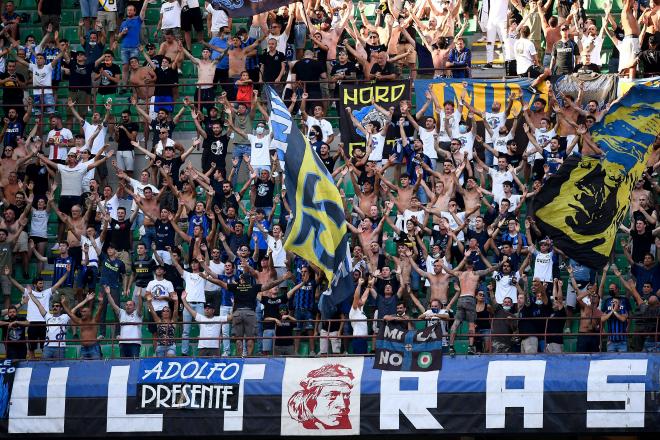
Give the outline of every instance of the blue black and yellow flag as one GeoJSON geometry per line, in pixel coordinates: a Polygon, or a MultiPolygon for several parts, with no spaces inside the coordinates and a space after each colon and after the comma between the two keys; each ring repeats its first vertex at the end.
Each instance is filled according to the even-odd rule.
{"type": "Polygon", "coordinates": [[[565,161],[556,174],[550,177],[534,200],[536,222],[542,232],[550,237],[556,246],[569,256],[584,265],[594,268],[601,268],[606,264],[612,250],[618,227],[627,215],[632,188],[642,177],[656,137],[660,131],[660,88],[641,85],[636,85],[620,100],[613,105],[603,119],[591,128],[591,138],[603,152],[602,158],[572,156],[565,161]]]}
{"type": "Polygon", "coordinates": [[[330,295],[324,297],[321,309],[322,313],[329,314],[340,303],[353,293],[354,289],[351,271],[350,253],[348,246],[349,236],[346,224],[342,200],[332,177],[314,150],[293,121],[290,114],[281,99],[272,88],[266,87],[264,93],[269,104],[270,121],[273,135],[273,145],[278,151],[279,158],[284,160],[284,183],[286,187],[286,199],[294,217],[288,226],[285,248],[315,265],[323,271],[330,284],[330,295]]]}
{"type": "Polygon", "coordinates": [[[442,366],[443,333],[442,323],[438,322],[421,330],[403,330],[398,326],[388,323],[381,325],[376,343],[374,362],[374,369],[397,371],[425,371],[440,370],[442,366]]]}

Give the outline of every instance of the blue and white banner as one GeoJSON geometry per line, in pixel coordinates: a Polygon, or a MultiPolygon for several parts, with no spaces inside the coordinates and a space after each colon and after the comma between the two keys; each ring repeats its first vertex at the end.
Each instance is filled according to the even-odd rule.
{"type": "MultiPolygon", "coordinates": [[[[385,371],[373,368],[373,357],[285,358],[244,359],[237,383],[236,406],[230,409],[219,406],[194,407],[201,401],[164,400],[179,403],[180,407],[155,406],[139,407],[140,386],[174,386],[163,374],[154,383],[140,383],[145,372],[142,360],[22,362],[17,363],[7,419],[0,420],[0,434],[18,437],[39,434],[62,438],[134,436],[140,434],[163,437],[238,435],[251,436],[323,436],[362,435],[410,436],[417,435],[499,435],[549,433],[597,435],[606,434],[627,435],[660,432],[660,381],[660,355],[640,353],[620,353],[612,355],[500,355],[445,358],[440,371],[385,371]],[[196,408],[190,412],[179,408],[196,408]]],[[[179,371],[176,380],[185,385],[203,387],[210,384],[189,382],[179,371]]],[[[192,365],[191,361],[203,364],[201,359],[174,359],[166,361],[192,365]]],[[[210,369],[196,371],[202,378],[210,369]]],[[[208,376],[218,379],[220,372],[208,376]]]]}
{"type": "Polygon", "coordinates": [[[293,1],[289,0],[211,0],[212,7],[216,9],[222,9],[226,11],[229,17],[250,17],[266,11],[277,9],[283,6],[289,5],[293,1]]]}

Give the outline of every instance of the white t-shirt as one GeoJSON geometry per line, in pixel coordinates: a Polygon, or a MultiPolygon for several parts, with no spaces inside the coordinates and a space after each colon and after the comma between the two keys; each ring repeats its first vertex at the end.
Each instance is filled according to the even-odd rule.
{"type": "Polygon", "coordinates": [[[269,135],[261,137],[255,135],[249,134],[247,136],[251,146],[251,152],[250,163],[253,168],[260,167],[270,167],[270,151],[269,153],[271,139],[269,135]]]}
{"type": "MultiPolygon", "coordinates": [[[[211,260],[208,265],[212,272],[218,275],[224,275],[225,271],[225,264],[221,262],[217,263],[211,260]]],[[[220,286],[205,280],[205,290],[209,292],[215,292],[220,290],[220,286]]]]}
{"type": "Polygon", "coordinates": [[[154,195],[159,193],[159,189],[157,188],[153,185],[148,183],[149,184],[144,184],[137,180],[130,178],[130,184],[132,187],[134,192],[140,196],[140,197],[144,197],[144,189],[148,187],[150,187],[154,195]]]}
{"type": "Polygon", "coordinates": [[[217,349],[219,348],[219,339],[222,326],[218,324],[227,322],[227,316],[214,316],[209,318],[198,312],[195,317],[195,321],[199,322],[199,335],[198,348],[217,349]],[[209,338],[211,339],[204,339],[209,338]]]}
{"type": "Polygon", "coordinates": [[[200,302],[203,303],[205,302],[205,296],[204,292],[205,280],[199,273],[192,273],[184,270],[182,277],[185,282],[185,286],[187,294],[187,301],[190,303],[200,302]]]}
{"type": "Polygon", "coordinates": [[[214,9],[210,3],[206,5],[206,10],[211,16],[211,32],[214,34],[218,32],[221,28],[229,25],[228,16],[223,10],[219,9],[214,9]]]}
{"type": "Polygon", "coordinates": [[[67,145],[73,145],[73,135],[71,131],[65,127],[61,129],[54,129],[49,131],[46,140],[52,139],[57,145],[51,145],[49,152],[49,159],[54,160],[66,160],[68,150],[67,145]]]}
{"type": "Polygon", "coordinates": [[[67,327],[70,321],[69,315],[63,314],[55,316],[50,313],[46,313],[45,317],[45,322],[47,326],[45,347],[61,348],[66,347],[66,342],[57,342],[67,338],[66,337],[67,327]]]}
{"type": "Polygon", "coordinates": [[[590,52],[586,52],[586,48],[593,42],[594,46],[590,53],[590,63],[601,66],[601,52],[603,43],[603,39],[599,36],[594,37],[586,35],[584,35],[581,41],[582,47],[584,50],[582,53],[583,59],[584,61],[584,54],[590,52]]]}
{"type": "Polygon", "coordinates": [[[57,166],[61,176],[61,195],[68,196],[79,196],[83,193],[82,181],[83,177],[87,171],[87,164],[80,163],[73,167],[69,167],[68,165],[58,164],[57,166]]]}
{"type": "MultiPolygon", "coordinates": [[[[105,145],[105,141],[107,134],[107,126],[103,126],[101,130],[95,139],[91,147],[90,151],[92,155],[96,155],[101,149],[105,145]]],[[[84,134],[86,144],[95,132],[98,126],[89,124],[86,120],[83,125],[84,134]]]]}
{"type": "MultiPolygon", "coordinates": [[[[556,136],[555,130],[553,129],[544,132],[539,128],[535,128],[534,136],[538,144],[543,147],[549,140],[556,136]]],[[[533,163],[533,161],[543,159],[543,155],[537,151],[534,155],[528,156],[528,163],[533,163]]],[[[526,151],[529,153],[536,148],[530,143],[526,151]]],[[[543,148],[547,151],[550,151],[550,147],[548,145],[543,148]]]]}
{"type": "Polygon", "coordinates": [[[120,328],[119,343],[141,344],[142,332],[142,326],[138,324],[142,322],[142,317],[138,315],[137,310],[135,310],[129,315],[124,309],[120,309],[119,321],[121,324],[130,323],[129,325],[121,325],[120,328]]]}
{"type": "MultiPolygon", "coordinates": [[[[446,116],[444,110],[439,113],[440,117],[440,123],[438,135],[438,142],[450,142],[451,140],[446,130],[445,123],[445,118],[446,116]]],[[[460,133],[458,128],[461,118],[460,112],[454,111],[450,118],[451,125],[450,129],[451,129],[452,136],[456,137],[460,133]]]]}
{"type": "MultiPolygon", "coordinates": [[[[493,135],[498,134],[499,128],[506,123],[506,114],[503,112],[496,113],[486,112],[485,115],[486,117],[484,122],[489,124],[489,125],[493,131],[493,135]]],[[[485,142],[489,144],[493,142],[492,138],[489,132],[486,129],[485,136],[485,142]]]]}
{"type": "Polygon", "coordinates": [[[372,144],[371,146],[372,150],[369,156],[368,160],[371,161],[381,162],[383,159],[383,154],[384,150],[385,142],[386,141],[385,136],[380,133],[371,135],[371,140],[372,144]]]}
{"type": "Polygon", "coordinates": [[[34,85],[33,93],[35,96],[43,94],[54,94],[51,88],[52,84],[52,75],[53,69],[51,63],[46,63],[43,67],[39,68],[36,64],[32,63],[29,65],[29,69],[33,74],[33,87],[34,85]],[[40,87],[45,87],[43,89],[40,87]]]}
{"type": "Polygon", "coordinates": [[[155,153],[160,156],[162,156],[163,152],[165,146],[170,146],[174,147],[175,146],[175,142],[172,138],[167,138],[164,146],[161,140],[156,145],[155,149],[155,153]]]}
{"type": "Polygon", "coordinates": [[[182,6],[187,6],[191,9],[195,8],[199,8],[199,1],[197,0],[182,0],[181,2],[182,6]]]}
{"type": "Polygon", "coordinates": [[[308,135],[314,125],[320,126],[322,132],[323,142],[327,142],[328,138],[334,133],[331,124],[325,119],[319,120],[311,116],[308,116],[305,122],[308,129],[307,133],[308,135]]]}
{"type": "Polygon", "coordinates": [[[503,182],[508,181],[514,182],[513,176],[511,172],[507,170],[503,171],[499,171],[499,169],[489,168],[488,172],[492,180],[492,191],[495,199],[500,198],[500,199],[504,197],[503,182]]]}
{"type": "MultiPolygon", "coordinates": [[[[457,229],[459,225],[454,218],[450,212],[446,211],[441,211],[441,217],[447,219],[449,226],[449,228],[453,230],[457,229]]],[[[463,224],[465,221],[465,212],[456,212],[456,216],[463,224]]],[[[458,241],[464,241],[464,232],[461,230],[456,237],[458,241]]]]}
{"type": "Polygon", "coordinates": [[[160,12],[162,16],[161,29],[166,30],[164,29],[181,28],[181,12],[182,10],[180,4],[176,1],[171,2],[163,2],[161,8],[160,12]]]}
{"type": "Polygon", "coordinates": [[[534,44],[530,40],[525,38],[521,38],[516,41],[514,45],[515,56],[517,69],[517,74],[520,75],[526,73],[533,64],[534,56],[536,54],[536,50],[534,44]]]}
{"type": "Polygon", "coordinates": [[[271,250],[271,254],[273,262],[273,266],[277,268],[282,268],[286,266],[286,252],[283,245],[283,241],[281,239],[277,240],[273,237],[269,235],[266,240],[268,248],[271,250]]]}
{"type": "MultiPolygon", "coordinates": [[[[98,267],[98,256],[97,252],[95,248],[92,244],[92,240],[85,235],[82,235],[80,240],[81,246],[84,250],[85,243],[89,246],[88,253],[88,260],[89,258],[88,266],[93,266],[98,267]]],[[[94,241],[96,245],[100,250],[102,248],[103,244],[100,239],[100,237],[95,237],[94,241]]]]}
{"type": "Polygon", "coordinates": [[[503,193],[501,197],[496,197],[495,196],[494,201],[499,205],[503,199],[505,199],[509,200],[510,204],[510,206],[507,212],[514,212],[516,209],[520,204],[522,200],[522,195],[518,195],[514,194],[508,197],[504,194],[503,193]]]}
{"type": "Polygon", "coordinates": [[[30,236],[45,238],[49,237],[48,236],[48,230],[47,230],[49,215],[47,210],[39,210],[34,207],[31,211],[30,236]]]}
{"type": "Polygon", "coordinates": [[[516,284],[512,284],[512,280],[520,278],[520,274],[519,272],[507,274],[504,274],[496,270],[493,274],[493,278],[496,282],[495,297],[497,303],[502,305],[504,298],[509,297],[515,303],[517,299],[517,291],[516,284]]]}
{"type": "MultiPolygon", "coordinates": [[[[48,311],[50,308],[50,301],[52,294],[52,289],[49,288],[39,292],[33,289],[32,292],[33,296],[38,299],[44,310],[48,311]]],[[[36,304],[30,299],[28,303],[27,311],[27,315],[26,317],[29,322],[44,322],[44,318],[41,314],[36,304]]],[[[29,297],[27,288],[26,290],[25,288],[23,296],[25,297],[29,297]]]]}
{"type": "Polygon", "coordinates": [[[267,42],[271,39],[277,39],[276,50],[283,53],[286,53],[287,42],[288,38],[288,34],[283,32],[278,36],[276,36],[271,33],[269,33],[265,40],[261,43],[263,48],[267,47],[267,42]]]}
{"type": "Polygon", "coordinates": [[[463,153],[467,152],[468,156],[468,160],[473,160],[474,145],[474,141],[475,137],[472,131],[468,131],[462,134],[458,133],[456,137],[461,143],[460,151],[463,153]]]}
{"type": "Polygon", "coordinates": [[[553,264],[553,252],[543,253],[536,251],[534,254],[535,259],[534,272],[534,278],[538,278],[544,282],[552,282],[553,280],[552,270],[553,264]]]}
{"type": "Polygon", "coordinates": [[[151,293],[153,297],[152,303],[154,311],[161,311],[164,307],[169,305],[168,301],[170,292],[171,293],[175,291],[171,282],[167,280],[155,280],[150,281],[146,288],[146,291],[151,293]]]}
{"type": "MultiPolygon", "coordinates": [[[[513,135],[510,133],[505,134],[507,135],[501,136],[498,131],[495,131],[491,137],[493,148],[498,152],[504,154],[508,154],[507,143],[508,141],[513,139],[513,135]]],[[[493,165],[497,165],[498,161],[498,157],[494,155],[493,158],[493,165]]]]}
{"type": "Polygon", "coordinates": [[[436,129],[430,130],[420,126],[419,131],[419,137],[423,144],[423,153],[431,159],[437,159],[438,157],[437,152],[435,148],[435,141],[437,134],[436,129]]]}
{"type": "Polygon", "coordinates": [[[352,308],[349,312],[349,319],[351,322],[351,326],[353,330],[353,336],[368,336],[368,324],[366,320],[367,318],[363,310],[363,306],[361,306],[357,309],[352,308]],[[365,321],[358,321],[363,320],[365,321]]]}

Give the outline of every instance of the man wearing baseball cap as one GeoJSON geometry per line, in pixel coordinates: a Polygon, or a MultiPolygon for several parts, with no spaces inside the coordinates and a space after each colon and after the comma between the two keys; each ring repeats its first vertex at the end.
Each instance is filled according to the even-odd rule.
{"type": "Polygon", "coordinates": [[[199,327],[200,329],[198,345],[198,351],[197,356],[204,357],[220,357],[220,340],[221,324],[232,320],[232,315],[222,316],[214,316],[215,310],[214,305],[208,302],[204,304],[204,310],[203,315],[194,310],[187,301],[187,292],[184,291],[181,296],[182,302],[184,307],[192,316],[195,321],[200,323],[199,327]]]}

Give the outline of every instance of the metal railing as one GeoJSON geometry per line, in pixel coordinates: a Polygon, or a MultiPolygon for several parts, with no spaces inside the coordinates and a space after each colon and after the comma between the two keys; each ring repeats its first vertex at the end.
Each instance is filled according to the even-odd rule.
{"type": "MultiPolygon", "coordinates": [[[[348,354],[348,347],[353,340],[364,339],[375,341],[378,335],[373,333],[373,325],[388,325],[383,319],[350,320],[346,319],[330,319],[326,320],[315,319],[311,320],[297,320],[291,325],[313,323],[312,334],[301,334],[297,329],[292,336],[273,336],[239,337],[233,336],[223,337],[221,328],[219,337],[183,337],[179,328],[175,336],[167,339],[177,345],[186,339],[192,346],[202,341],[217,341],[221,351],[224,342],[228,340],[235,345],[250,340],[256,342],[271,341],[274,347],[278,340],[309,342],[313,341],[316,346],[324,339],[330,349],[332,340],[340,340],[344,346],[338,353],[321,353],[325,354],[348,354]],[[342,332],[335,334],[320,334],[320,326],[329,324],[339,326],[366,321],[370,333],[365,336],[356,336],[342,332]]],[[[557,318],[553,317],[528,317],[522,318],[514,316],[502,318],[489,317],[488,321],[491,329],[495,321],[543,321],[546,331],[538,333],[470,333],[466,331],[457,332],[456,341],[474,337],[475,341],[498,338],[510,341],[512,352],[518,353],[515,348],[520,346],[520,341],[528,337],[536,337],[541,342],[546,341],[548,337],[561,338],[578,338],[582,336],[599,337],[599,350],[603,352],[603,343],[608,341],[610,337],[624,337],[623,341],[628,343],[634,338],[643,338],[642,343],[649,337],[660,352],[660,318],[628,317],[629,326],[635,322],[655,320],[656,332],[640,331],[628,331],[624,333],[607,332],[602,324],[598,331],[584,332],[563,331],[559,333],[546,332],[550,321],[562,321],[570,327],[572,321],[592,321],[599,318],[574,316],[557,318]]],[[[157,346],[160,339],[156,336],[131,339],[115,337],[92,340],[82,340],[78,338],[66,338],[55,341],[45,341],[53,348],[63,348],[59,344],[74,344],[68,347],[89,346],[100,344],[110,348],[110,357],[115,359],[115,349],[122,343],[128,343],[157,346]]],[[[107,328],[129,326],[160,325],[151,320],[138,323],[127,323],[105,322],[107,328]]],[[[45,343],[41,339],[27,339],[20,342],[4,342],[10,345],[34,343],[45,343]]],[[[194,326],[200,325],[198,321],[185,322],[180,321],[173,323],[160,323],[164,325],[172,324],[176,328],[186,324],[194,326]]],[[[41,322],[34,322],[28,327],[62,327],[58,324],[48,324],[41,322]]],[[[411,318],[406,320],[413,324],[424,322],[431,326],[429,319],[411,318]]],[[[243,349],[243,357],[261,357],[271,355],[261,352],[247,355],[243,349]]],[[[72,324],[73,327],[93,326],[97,327],[103,323],[89,323],[85,324],[72,324]]],[[[223,326],[232,323],[202,323],[202,325],[212,325],[223,326]]],[[[454,318],[452,318],[445,321],[449,330],[454,318]]],[[[268,323],[275,325],[274,321],[259,321],[261,325],[268,323]]],[[[365,355],[373,354],[372,347],[365,355]]],[[[310,347],[309,352],[315,351],[315,347],[310,347]]],[[[479,354],[490,354],[482,350],[479,354]]],[[[444,336],[449,337],[448,331],[444,336]]]]}

